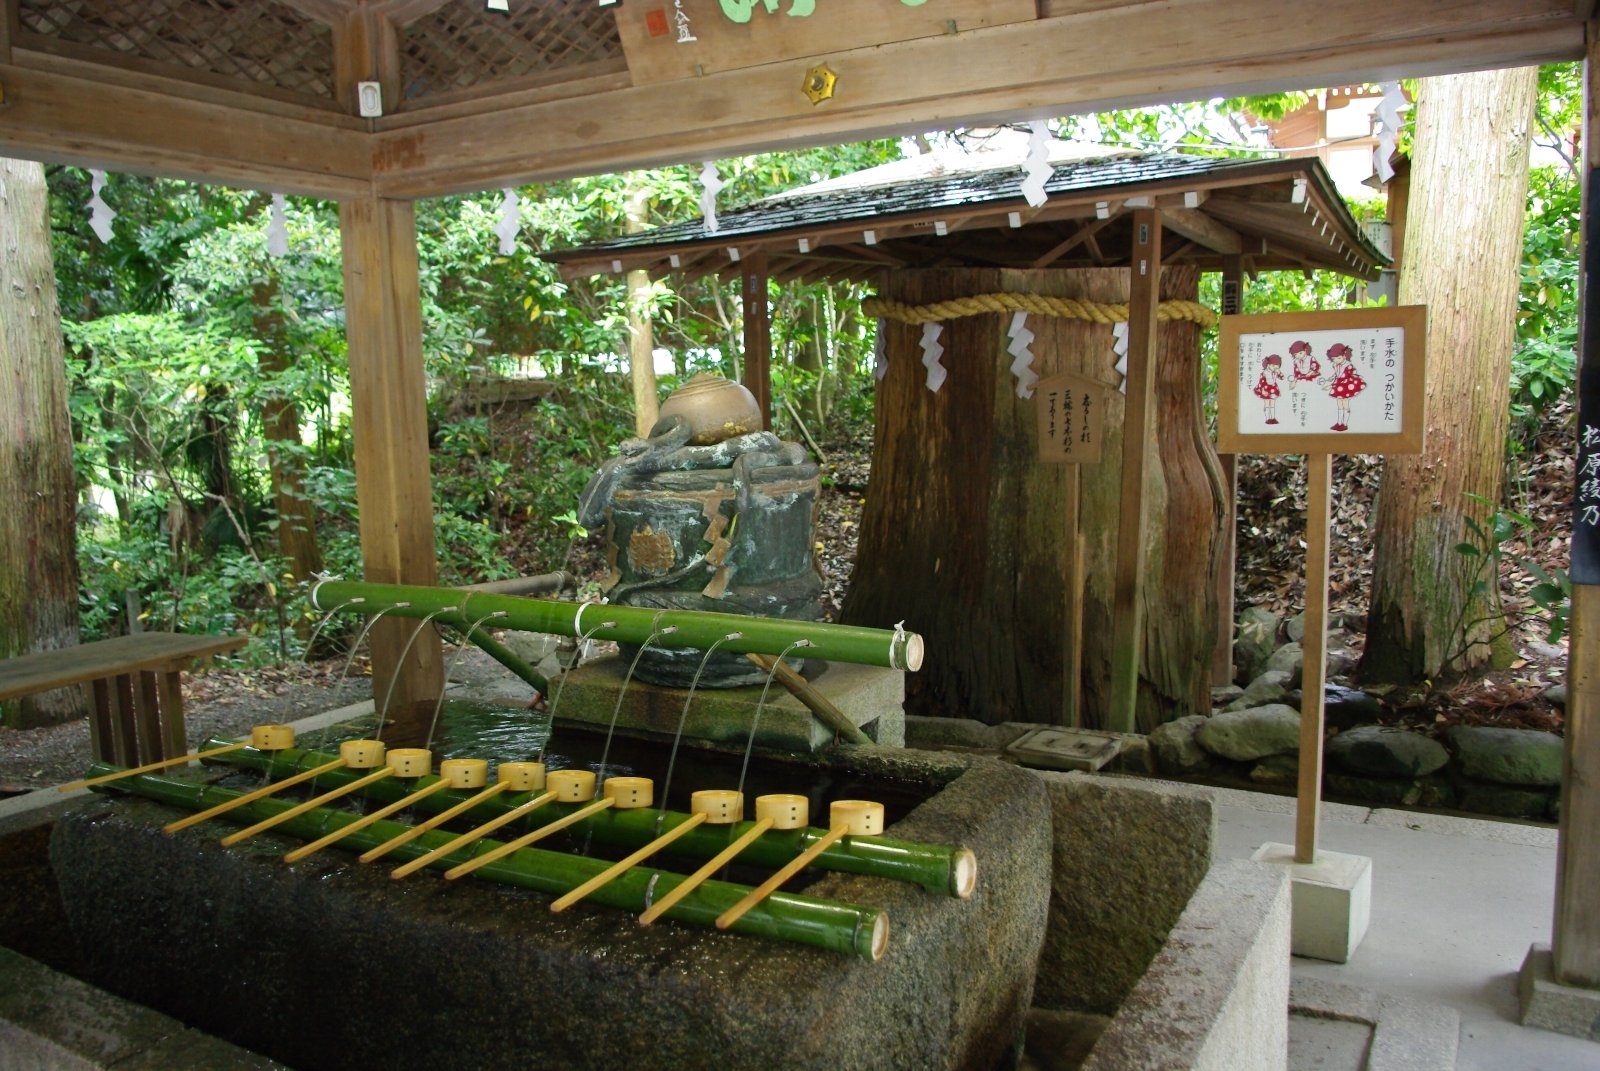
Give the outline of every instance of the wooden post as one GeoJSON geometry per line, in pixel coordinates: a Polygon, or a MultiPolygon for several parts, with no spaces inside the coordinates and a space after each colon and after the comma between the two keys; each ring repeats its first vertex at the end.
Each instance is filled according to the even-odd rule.
{"type": "MultiPolygon", "coordinates": [[[[341,203],[340,212],[360,531],[365,579],[376,582],[434,585],[437,581],[429,459],[414,207],[410,202],[365,198],[341,203]]],[[[434,705],[444,684],[440,640],[434,631],[411,640],[418,623],[385,617],[370,631],[375,701],[382,703],[393,693],[388,713],[434,705]]]]}
{"type": "Polygon", "coordinates": [[[1323,727],[1323,704],[1329,572],[1329,537],[1331,514],[1332,454],[1313,454],[1307,456],[1308,482],[1308,502],[1306,520],[1305,627],[1302,642],[1303,653],[1301,719],[1298,776],[1295,863],[1307,864],[1316,861],[1322,773],[1323,727]]]}
{"type": "Polygon", "coordinates": [[[1161,223],[1158,209],[1137,209],[1133,214],[1126,391],[1122,437],[1122,481],[1113,600],[1111,675],[1111,703],[1106,726],[1113,731],[1136,732],[1136,714],[1143,635],[1143,615],[1139,596],[1144,567],[1145,490],[1147,469],[1148,423],[1153,398],[1154,364],[1161,266],[1161,223]]]}
{"type": "MultiPolygon", "coordinates": [[[[1238,483],[1236,454],[1219,454],[1224,487],[1224,518],[1217,565],[1218,633],[1212,664],[1212,683],[1219,686],[1231,684],[1233,675],[1233,652],[1235,632],[1235,581],[1238,483]]],[[[1242,312],[1243,259],[1242,255],[1224,255],[1222,259],[1222,315],[1236,315],[1242,312]]]]}
{"type": "Polygon", "coordinates": [[[1061,724],[1075,728],[1083,727],[1084,721],[1082,709],[1083,631],[1085,598],[1084,565],[1086,558],[1086,540],[1077,523],[1079,502],[1079,466],[1065,466],[1067,511],[1071,524],[1066,528],[1063,542],[1071,556],[1071,567],[1068,573],[1066,627],[1063,631],[1063,713],[1061,724]]]}
{"type": "MultiPolygon", "coordinates": [[[[1579,540],[1586,534],[1575,530],[1572,569],[1573,589],[1567,682],[1568,696],[1552,941],[1552,968],[1557,982],[1600,989],[1600,592],[1590,556],[1580,564],[1579,540]]],[[[1597,175],[1600,167],[1600,47],[1600,20],[1588,23],[1585,75],[1584,186],[1582,205],[1582,301],[1578,379],[1580,436],[1600,425],[1600,292],[1588,282],[1600,248],[1600,221],[1594,217],[1597,175]]],[[[1600,449],[1580,445],[1580,465],[1586,457],[1600,457],[1600,449]]],[[[1584,523],[1581,511],[1577,511],[1575,528],[1584,523]]]]}
{"type": "Polygon", "coordinates": [[[772,422],[770,366],[771,354],[770,311],[768,296],[768,259],[765,251],[749,254],[743,261],[742,289],[745,355],[744,384],[755,397],[763,418],[763,426],[770,429],[772,422]]]}

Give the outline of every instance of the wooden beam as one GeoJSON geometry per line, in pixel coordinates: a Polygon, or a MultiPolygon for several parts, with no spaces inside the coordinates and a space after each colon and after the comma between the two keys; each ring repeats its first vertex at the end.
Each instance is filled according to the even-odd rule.
{"type": "Polygon", "coordinates": [[[393,23],[375,14],[367,7],[352,12],[333,26],[333,49],[338,102],[343,110],[350,115],[359,115],[359,82],[376,81],[380,87],[383,110],[387,112],[398,110],[403,102],[398,39],[393,23]]]}
{"type": "Polygon", "coordinates": [[[1165,228],[1187,239],[1216,252],[1226,254],[1237,254],[1241,252],[1242,242],[1239,233],[1217,221],[1202,210],[1183,208],[1169,208],[1163,210],[1163,224],[1165,228]]]}
{"type": "MultiPolygon", "coordinates": [[[[360,534],[365,579],[375,582],[431,585],[437,582],[429,458],[414,206],[366,196],[341,203],[340,212],[360,534]]],[[[434,704],[444,685],[440,640],[431,627],[417,635],[417,622],[389,618],[377,621],[370,634],[375,702],[389,714],[403,716],[434,704]]]]}
{"type": "Polygon", "coordinates": [[[214,90],[203,100],[150,88],[119,87],[108,105],[106,86],[86,78],[68,76],[15,65],[0,66],[0,83],[5,89],[5,103],[0,108],[0,155],[142,174],[153,174],[321,197],[348,197],[368,190],[369,161],[362,135],[324,121],[312,121],[220,102],[214,90]]]}
{"type": "Polygon", "coordinates": [[[1114,221],[1115,217],[1102,220],[1097,220],[1080,225],[1073,235],[1053,247],[1046,253],[1035,260],[1029,267],[1036,269],[1044,268],[1054,263],[1077,246],[1085,242],[1114,221]]]}
{"type": "Polygon", "coordinates": [[[768,292],[768,262],[766,253],[759,251],[741,260],[744,333],[744,383],[755,397],[763,419],[763,427],[770,429],[772,425],[770,308],[768,292]]]}
{"type": "Polygon", "coordinates": [[[1154,370],[1161,269],[1161,211],[1154,209],[1137,209],[1132,212],[1132,240],[1126,387],[1122,433],[1121,489],[1112,609],[1111,698],[1106,727],[1112,731],[1136,732],[1139,676],[1143,650],[1143,621],[1141,585],[1144,572],[1147,465],[1150,431],[1148,426],[1153,407],[1154,370]]]}
{"type": "MultiPolygon", "coordinates": [[[[1595,576],[1582,576],[1578,541],[1594,533],[1574,532],[1573,581],[1563,773],[1556,878],[1556,897],[1552,933],[1553,974],[1558,982],[1600,989],[1600,587],[1595,576]]],[[[1596,180],[1600,177],[1600,91],[1600,23],[1591,22],[1585,72],[1584,187],[1581,228],[1582,290],[1578,379],[1580,436],[1600,427],[1600,289],[1593,285],[1594,258],[1600,255],[1600,221],[1595,215],[1596,180]]],[[[1579,461],[1600,455],[1580,442],[1579,461]]],[[[1577,524],[1584,524],[1576,505],[1583,496],[1574,494],[1577,524]]]]}
{"type": "Polygon", "coordinates": [[[1190,0],[1166,18],[1152,18],[1147,5],[1131,4],[833,54],[826,57],[841,76],[841,94],[821,106],[813,106],[799,89],[807,59],[711,74],[662,86],[636,87],[569,100],[506,109],[379,135],[374,155],[379,189],[389,196],[427,196],[623,169],[1033,114],[1099,110],[1205,97],[1271,92],[1292,88],[1574,59],[1582,54],[1582,28],[1567,0],[1441,0],[1398,8],[1388,0],[1326,0],[1285,20],[1277,0],[1190,0]]]}

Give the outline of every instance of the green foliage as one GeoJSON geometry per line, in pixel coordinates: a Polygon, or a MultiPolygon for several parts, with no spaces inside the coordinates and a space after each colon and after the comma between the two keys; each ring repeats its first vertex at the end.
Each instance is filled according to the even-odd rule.
{"type": "Polygon", "coordinates": [[[1453,548],[1468,569],[1469,601],[1463,609],[1460,631],[1465,643],[1446,666],[1465,656],[1473,627],[1498,620],[1502,634],[1526,621],[1538,620],[1547,630],[1547,643],[1558,643],[1570,627],[1572,585],[1566,569],[1548,570],[1535,560],[1507,549],[1514,544],[1526,545],[1538,531],[1534,520],[1510,509],[1492,509],[1492,503],[1483,496],[1467,492],[1466,497],[1488,515],[1481,521],[1469,514],[1463,517],[1467,538],[1453,548]],[[1525,593],[1529,607],[1501,617],[1493,615],[1467,620],[1470,607],[1494,606],[1494,589],[1502,586],[1525,593]]]}
{"type": "Polygon", "coordinates": [[[1580,184],[1563,168],[1541,167],[1531,171],[1521,279],[1516,345],[1513,352],[1510,391],[1512,449],[1516,450],[1537,431],[1541,414],[1571,390],[1575,376],[1578,333],[1579,226],[1580,184]]]}

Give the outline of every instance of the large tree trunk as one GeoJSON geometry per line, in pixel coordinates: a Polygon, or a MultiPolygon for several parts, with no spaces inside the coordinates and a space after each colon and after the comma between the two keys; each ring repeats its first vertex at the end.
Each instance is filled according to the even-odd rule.
{"type": "MultiPolygon", "coordinates": [[[[48,200],[43,169],[37,163],[0,159],[0,504],[0,625],[0,657],[67,646],[78,643],[78,571],[75,553],[75,485],[63,346],[48,228],[48,200]]],[[[5,705],[5,723],[19,728],[83,717],[87,710],[81,689],[65,689],[5,705]]]]}
{"type": "MultiPolygon", "coordinates": [[[[278,525],[277,534],[280,552],[288,561],[293,578],[302,583],[322,570],[322,556],[317,533],[315,505],[304,494],[302,462],[297,452],[301,444],[301,413],[291,397],[280,395],[263,406],[263,429],[278,525]]],[[[260,283],[255,289],[255,327],[264,347],[260,356],[261,371],[268,376],[280,375],[292,367],[293,357],[286,338],[281,310],[277,309],[277,281],[260,283]]]]}
{"type": "Polygon", "coordinates": [[[1405,250],[1399,278],[1400,302],[1429,306],[1425,450],[1420,454],[1387,458],[1376,511],[1372,596],[1362,677],[1370,681],[1418,681],[1469,669],[1487,659],[1488,624],[1498,618],[1498,579],[1474,572],[1479,561],[1452,549],[1468,537],[1467,517],[1485,524],[1491,508],[1466,498],[1469,491],[1492,503],[1499,501],[1507,424],[1507,392],[1516,317],[1536,68],[1424,79],[1419,95],[1405,250]],[[1482,597],[1471,593],[1476,579],[1488,581],[1482,597]]]}
{"type": "MultiPolygon", "coordinates": [[[[863,517],[857,561],[841,617],[854,623],[890,626],[902,620],[928,643],[924,669],[907,677],[907,711],[922,714],[1059,723],[1063,720],[1064,651],[1082,648],[1080,722],[1102,724],[1110,697],[1112,575],[1117,537],[1123,398],[1110,392],[1101,462],[1080,467],[1078,517],[1070,512],[1071,469],[1039,462],[1034,401],[1017,398],[1006,347],[1009,316],[986,315],[945,322],[941,340],[949,379],[936,395],[925,388],[918,327],[888,325],[888,372],[878,388],[872,486],[863,517]],[[1073,636],[1065,606],[1075,584],[1084,585],[1083,636],[1073,636]],[[1071,552],[1080,531],[1085,545],[1081,562],[1071,552]]],[[[1221,506],[1198,433],[1198,330],[1193,324],[1163,324],[1157,353],[1159,451],[1153,428],[1146,551],[1144,654],[1138,718],[1146,726],[1209,707],[1207,666],[1216,631],[1214,573],[1221,506]]],[[[941,269],[893,274],[884,296],[914,305],[992,291],[1025,291],[1107,302],[1128,300],[1127,269],[1016,271],[941,269]]],[[[1105,324],[1030,315],[1035,368],[1043,378],[1067,369],[1114,383],[1111,330],[1105,324]]],[[[1171,296],[1193,296],[1196,274],[1169,269],[1163,278],[1171,296]]]]}

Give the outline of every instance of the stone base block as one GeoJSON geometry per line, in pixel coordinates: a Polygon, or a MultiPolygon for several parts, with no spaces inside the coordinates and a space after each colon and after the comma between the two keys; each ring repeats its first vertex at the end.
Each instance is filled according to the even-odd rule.
{"type": "MultiPolygon", "coordinates": [[[[904,674],[898,670],[833,662],[810,683],[880,746],[904,747],[904,674]]],[[[748,739],[761,698],[761,686],[722,689],[696,689],[682,730],[687,737],[743,746],[748,739]]],[[[622,657],[598,658],[569,672],[555,713],[561,718],[605,728],[611,723],[628,666],[622,657]]],[[[791,751],[813,752],[833,741],[834,734],[776,681],[768,693],[756,733],[757,745],[791,751]]],[[[619,729],[668,737],[675,734],[689,690],[635,683],[628,685],[617,720],[619,729]]]]}
{"type": "Polygon", "coordinates": [[[1600,990],[1560,983],[1554,976],[1552,952],[1550,946],[1535,943],[1531,946],[1520,971],[1519,992],[1522,1024],[1600,1042],[1600,990]]]}
{"type": "Polygon", "coordinates": [[[1265,843],[1251,856],[1254,861],[1283,866],[1290,874],[1292,890],[1292,954],[1338,963],[1346,963],[1364,938],[1370,919],[1372,861],[1367,857],[1331,852],[1318,852],[1314,863],[1296,863],[1293,845],[1265,843]]]}

